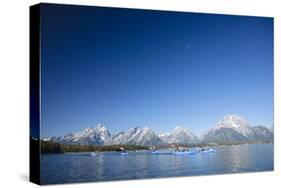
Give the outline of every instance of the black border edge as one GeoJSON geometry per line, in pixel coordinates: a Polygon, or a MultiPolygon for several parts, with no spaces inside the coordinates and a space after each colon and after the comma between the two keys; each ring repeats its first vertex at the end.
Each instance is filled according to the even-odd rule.
{"type": "Polygon", "coordinates": [[[29,152],[30,152],[29,165],[29,181],[36,184],[40,184],[40,4],[29,6],[29,19],[30,23],[29,27],[30,53],[30,63],[29,67],[30,75],[29,81],[30,87],[29,85],[30,105],[30,134],[29,143],[30,147],[29,152]]]}

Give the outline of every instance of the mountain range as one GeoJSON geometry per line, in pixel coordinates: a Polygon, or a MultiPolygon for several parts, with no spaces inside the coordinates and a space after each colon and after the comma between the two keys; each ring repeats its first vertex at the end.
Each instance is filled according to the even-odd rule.
{"type": "Polygon", "coordinates": [[[237,115],[226,115],[223,119],[199,138],[187,128],[181,127],[178,126],[169,133],[160,132],[158,135],[151,129],[147,127],[142,128],[140,127],[135,127],[128,130],[117,133],[118,134],[111,135],[107,128],[103,125],[99,124],[94,127],[87,128],[77,133],[69,133],[62,137],[52,137],[43,140],[49,140],[65,144],[97,145],[99,146],[106,145],[130,145],[153,146],[168,144],[197,144],[202,143],[206,144],[215,143],[221,144],[226,143],[240,143],[252,141],[273,141],[273,130],[263,126],[252,126],[243,118],[237,115]]]}

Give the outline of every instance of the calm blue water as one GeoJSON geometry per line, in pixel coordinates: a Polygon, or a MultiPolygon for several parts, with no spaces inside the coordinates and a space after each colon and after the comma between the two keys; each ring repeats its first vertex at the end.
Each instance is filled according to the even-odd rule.
{"type": "Polygon", "coordinates": [[[129,153],[129,155],[123,156],[116,152],[108,152],[102,153],[97,157],[91,157],[89,153],[57,154],[41,155],[41,184],[48,184],[66,183],[81,182],[119,180],[150,178],[203,175],[230,173],[255,172],[262,171],[268,171],[273,170],[273,144],[255,144],[253,145],[223,146],[215,148],[217,152],[204,154],[188,155],[173,155],[166,150],[159,154],[155,154],[145,151],[134,153],[129,153]]]}

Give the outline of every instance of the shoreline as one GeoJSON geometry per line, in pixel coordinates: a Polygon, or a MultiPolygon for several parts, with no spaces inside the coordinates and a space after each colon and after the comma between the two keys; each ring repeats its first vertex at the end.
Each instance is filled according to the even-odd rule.
{"type": "MultiPolygon", "coordinates": [[[[178,147],[187,148],[202,148],[219,147],[231,146],[246,145],[263,144],[274,144],[274,142],[246,142],[248,143],[244,143],[226,144],[219,144],[213,145],[195,146],[190,146],[188,147],[184,146],[180,146],[178,147]]],[[[99,153],[114,152],[118,153],[117,152],[121,153],[123,151],[121,150],[108,150],[104,151],[76,151],[78,152],[73,151],[69,152],[55,153],[42,153],[41,151],[41,155],[45,155],[60,154],[69,154],[86,153],[90,153],[94,152],[99,153]]],[[[175,147],[161,147],[157,148],[156,146],[156,150],[169,150],[167,149],[173,150],[177,148],[175,147]]],[[[125,151],[136,153],[139,151],[151,151],[151,149],[139,149],[137,150],[127,150],[125,151]]]]}

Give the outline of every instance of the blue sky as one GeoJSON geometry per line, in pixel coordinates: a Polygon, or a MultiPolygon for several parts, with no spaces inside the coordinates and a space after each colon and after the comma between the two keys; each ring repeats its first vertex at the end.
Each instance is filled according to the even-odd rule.
{"type": "Polygon", "coordinates": [[[169,131],[178,125],[189,128],[198,135],[210,128],[226,114],[237,114],[246,118],[253,124],[273,125],[273,19],[261,17],[228,16],[222,15],[135,10],[76,6],[42,5],[41,28],[42,88],[41,92],[42,116],[41,137],[60,136],[70,132],[75,132],[102,122],[112,134],[136,126],[147,126],[157,131],[169,131]]]}

